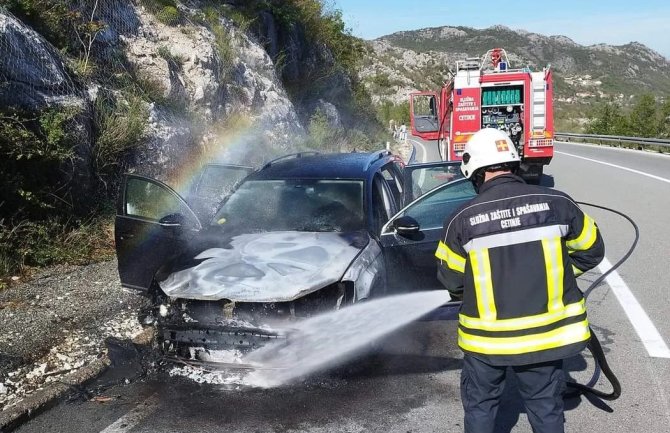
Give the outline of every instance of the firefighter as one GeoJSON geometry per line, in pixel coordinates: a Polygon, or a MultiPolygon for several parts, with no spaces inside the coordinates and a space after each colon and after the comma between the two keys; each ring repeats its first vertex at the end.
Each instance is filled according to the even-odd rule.
{"type": "Polygon", "coordinates": [[[439,259],[438,278],[455,299],[462,299],[459,315],[458,343],[464,354],[461,382],[461,394],[465,417],[464,432],[484,433],[493,431],[508,368],[515,373],[530,423],[536,433],[564,432],[564,423],[562,394],[565,387],[563,360],[578,354],[585,348],[590,337],[584,299],[576,283],[576,276],[596,266],[604,258],[604,243],[594,220],[584,213],[567,194],[540,186],[528,185],[514,173],[519,163],[519,157],[508,135],[496,129],[483,129],[473,135],[465,147],[461,168],[465,177],[471,180],[478,194],[445,221],[443,236],[435,255],[439,259]]]}

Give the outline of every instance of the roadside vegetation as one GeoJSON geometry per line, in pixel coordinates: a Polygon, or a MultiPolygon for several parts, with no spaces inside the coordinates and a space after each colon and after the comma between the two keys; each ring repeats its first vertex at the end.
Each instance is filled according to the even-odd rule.
{"type": "Polygon", "coordinates": [[[595,107],[589,115],[589,121],[586,128],[586,133],[592,134],[658,138],[670,138],[670,100],[661,103],[651,94],[644,94],[637,97],[633,107],[625,109],[615,101],[604,102],[595,107]]]}

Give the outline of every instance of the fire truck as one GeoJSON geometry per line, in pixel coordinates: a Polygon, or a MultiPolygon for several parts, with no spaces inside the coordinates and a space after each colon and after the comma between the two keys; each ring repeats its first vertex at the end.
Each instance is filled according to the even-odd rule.
{"type": "Polygon", "coordinates": [[[530,68],[512,69],[504,49],[496,48],[488,51],[482,58],[470,58],[456,62],[456,71],[451,73],[451,78],[439,92],[415,92],[410,95],[411,134],[425,140],[438,141],[441,158],[448,161],[459,161],[469,137],[481,128],[496,128],[507,132],[515,145],[521,158],[520,174],[526,179],[533,182],[539,181],[544,165],[548,165],[553,156],[553,140],[554,134],[552,96],[552,75],[550,66],[534,72],[530,68]]]}

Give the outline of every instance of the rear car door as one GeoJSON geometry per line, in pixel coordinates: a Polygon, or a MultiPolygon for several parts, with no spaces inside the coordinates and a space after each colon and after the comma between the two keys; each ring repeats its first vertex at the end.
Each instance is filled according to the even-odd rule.
{"type": "Polygon", "coordinates": [[[465,179],[459,179],[433,189],[408,205],[388,221],[382,228],[380,240],[385,258],[388,293],[397,293],[437,289],[444,289],[437,279],[437,260],[434,255],[443,230],[443,223],[458,208],[476,195],[471,182],[465,179]]]}
{"type": "Polygon", "coordinates": [[[199,219],[183,198],[168,186],[156,180],[136,175],[126,175],[123,182],[120,196],[118,201],[115,222],[115,239],[119,273],[122,286],[147,291],[151,285],[155,275],[163,265],[167,264],[183,251],[187,243],[202,227],[199,219]]]}

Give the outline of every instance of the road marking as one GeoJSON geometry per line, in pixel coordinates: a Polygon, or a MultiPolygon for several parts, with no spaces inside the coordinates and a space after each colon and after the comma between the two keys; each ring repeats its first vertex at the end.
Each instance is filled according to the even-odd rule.
{"type": "MultiPolygon", "coordinates": [[[[670,350],[660,334],[644,310],[617,271],[613,271],[606,279],[607,283],[611,288],[650,356],[661,358],[670,358],[670,350]]],[[[573,157],[616,168],[638,174],[663,182],[670,183],[670,179],[657,176],[641,171],[594,159],[559,151],[555,151],[555,153],[573,157]]],[[[610,263],[605,257],[599,267],[600,271],[604,273],[612,267],[610,263]]]]}
{"type": "Polygon", "coordinates": [[[420,142],[414,139],[409,139],[409,141],[410,141],[417,144],[421,147],[423,155],[423,157],[421,161],[419,162],[429,162],[427,161],[426,161],[427,155],[427,151],[424,145],[420,142]]]}
{"type": "Polygon", "coordinates": [[[564,152],[554,150],[554,153],[573,157],[589,161],[616,168],[638,174],[657,180],[665,182],[670,184],[670,179],[665,178],[654,175],[641,171],[602,161],[594,159],[576,155],[564,152]]]}
{"type": "MultiPolygon", "coordinates": [[[[616,270],[609,274],[606,278],[607,283],[612,290],[645,347],[650,357],[660,358],[670,358],[670,351],[659,332],[656,328],[631,291],[616,270]]],[[[613,266],[605,257],[599,266],[600,273],[606,273],[613,266]]]]}
{"type": "Polygon", "coordinates": [[[152,395],[123,416],[100,432],[101,433],[127,433],[140,423],[145,418],[156,410],[158,401],[157,393],[152,395]]]}
{"type": "MultiPolygon", "coordinates": [[[[423,157],[421,162],[426,162],[425,160],[427,157],[427,152],[425,147],[422,143],[418,141],[413,139],[408,140],[417,144],[421,147],[422,151],[423,157]]],[[[417,180],[417,184],[422,188],[425,182],[426,170],[420,170],[419,179],[417,180]]]]}

